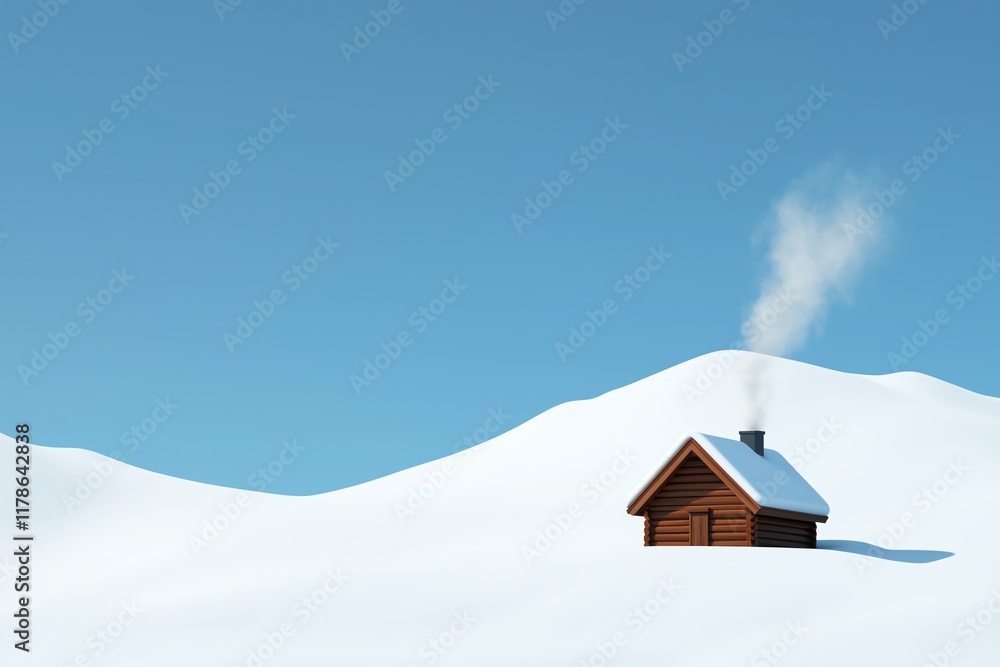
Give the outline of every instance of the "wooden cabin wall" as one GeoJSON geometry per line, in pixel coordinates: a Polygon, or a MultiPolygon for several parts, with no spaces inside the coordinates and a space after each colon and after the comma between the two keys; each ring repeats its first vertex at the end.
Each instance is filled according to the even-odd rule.
{"type": "Polygon", "coordinates": [[[816,548],[816,522],[765,516],[759,514],[751,518],[752,544],[756,546],[775,547],[816,548]]]}
{"type": "Polygon", "coordinates": [[[709,546],[750,546],[751,542],[750,515],[745,505],[698,457],[690,455],[645,507],[645,545],[650,546],[675,546],[690,545],[690,511],[709,509],[709,546]]]}

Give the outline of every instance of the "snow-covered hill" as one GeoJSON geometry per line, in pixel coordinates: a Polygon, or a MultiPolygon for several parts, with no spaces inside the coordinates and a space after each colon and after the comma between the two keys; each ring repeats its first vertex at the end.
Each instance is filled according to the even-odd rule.
{"type": "MultiPolygon", "coordinates": [[[[727,352],[698,358],[597,398],[563,404],[476,448],[349,489],[312,497],[284,497],[209,486],[142,471],[84,450],[33,447],[32,651],[16,663],[37,666],[193,667],[461,665],[465,667],[583,665],[995,665],[1000,654],[1000,539],[995,502],[1000,471],[1000,402],[915,373],[863,377],[758,355],[769,385],[766,446],[782,453],[832,506],[828,523],[819,527],[819,550],[748,548],[644,548],[642,519],[625,514],[629,496],[680,434],[694,430],[736,438],[747,412],[740,366],[724,369],[727,352]],[[92,494],[70,512],[65,504],[84,484],[92,494]]],[[[12,645],[14,558],[0,558],[6,636],[12,645]]],[[[12,475],[4,475],[0,494],[12,498],[12,475]]],[[[3,447],[13,465],[13,441],[3,436],[3,447]]]]}

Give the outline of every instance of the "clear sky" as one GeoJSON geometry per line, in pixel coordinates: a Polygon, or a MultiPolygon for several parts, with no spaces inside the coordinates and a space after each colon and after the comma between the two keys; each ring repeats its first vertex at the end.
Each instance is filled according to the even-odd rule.
{"type": "Polygon", "coordinates": [[[1000,280],[986,281],[967,299],[952,290],[992,271],[981,261],[1000,252],[996,207],[999,7],[971,1],[794,3],[751,0],[680,3],[562,2],[504,3],[401,1],[97,3],[17,0],[0,10],[5,38],[0,268],[5,321],[0,363],[0,431],[29,420],[37,442],[114,453],[141,467],[210,483],[296,494],[335,490],[445,455],[479,428],[508,429],[561,402],[595,396],[686,360],[733,344],[768,272],[765,221],[793,183],[827,164],[862,175],[874,194],[898,180],[901,193],[877,222],[882,239],[849,291],[837,294],[795,359],[852,372],[891,373],[890,356],[942,309],[949,318],[900,369],[928,373],[981,393],[998,395],[1000,280]],[[579,349],[557,348],[609,299],[612,312],[579,349]],[[251,476],[284,451],[288,469],[270,484],[251,476]]]}

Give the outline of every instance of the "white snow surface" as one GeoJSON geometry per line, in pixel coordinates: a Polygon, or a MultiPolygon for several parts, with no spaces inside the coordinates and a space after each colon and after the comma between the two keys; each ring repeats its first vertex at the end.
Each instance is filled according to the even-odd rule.
{"type": "MultiPolygon", "coordinates": [[[[995,504],[1000,467],[1000,401],[915,373],[864,377],[761,355],[769,389],[766,440],[825,496],[831,519],[818,527],[821,548],[813,550],[741,547],[643,547],[643,519],[626,514],[630,490],[656,466],[680,432],[736,433],[747,405],[737,364],[689,401],[684,392],[723,358],[717,353],[697,358],[598,397],[562,404],[475,448],[350,488],[305,498],[236,491],[148,472],[85,450],[34,446],[32,462],[32,651],[3,662],[42,667],[266,667],[519,666],[916,665],[995,666],[1000,652],[1000,541],[995,504]],[[81,505],[68,512],[64,500],[89,484],[96,487],[81,505]],[[404,522],[397,511],[415,497],[423,502],[404,522]],[[196,554],[190,541],[205,538],[207,546],[196,554]],[[209,521],[223,527],[212,538],[209,521]]],[[[6,655],[13,654],[14,546],[0,551],[0,606],[6,655]]],[[[3,436],[9,473],[0,476],[0,493],[13,506],[14,441],[3,436]]]]}
{"type": "Polygon", "coordinates": [[[758,455],[742,441],[696,432],[689,432],[680,437],[632,493],[629,502],[629,506],[690,438],[694,439],[705,451],[732,479],[748,495],[762,507],[786,510],[824,516],[829,514],[829,506],[818,493],[795,469],[788,460],[775,450],[765,447],[763,456],[758,455]]]}

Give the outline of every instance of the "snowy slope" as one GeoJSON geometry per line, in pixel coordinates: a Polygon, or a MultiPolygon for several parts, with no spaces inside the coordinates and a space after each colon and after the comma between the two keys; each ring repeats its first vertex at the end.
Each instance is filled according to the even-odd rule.
{"type": "MultiPolygon", "coordinates": [[[[175,479],[116,463],[108,478],[109,459],[83,450],[34,447],[33,651],[16,664],[142,667],[463,665],[467,667],[581,665],[924,665],[933,653],[940,664],[995,665],[1000,654],[1000,540],[993,505],[1000,468],[1000,402],[918,374],[856,376],[771,357],[758,357],[770,384],[766,446],[783,454],[830,504],[830,520],[818,529],[824,550],[744,548],[643,548],[641,519],[625,514],[630,494],[683,432],[695,430],[737,438],[746,402],[739,370],[717,373],[718,355],[706,355],[595,399],[564,404],[476,448],[349,489],[305,498],[242,492],[175,479]],[[89,475],[101,484],[72,514],[62,502],[89,475]],[[429,498],[403,521],[398,508],[421,489],[429,498]],[[204,522],[228,523],[221,505],[236,517],[210,542],[204,522]],[[850,553],[876,543],[885,547],[877,558],[850,553]],[[206,540],[196,555],[191,538],[206,540]],[[690,393],[700,378],[703,395],[690,393]]],[[[3,615],[12,626],[11,572],[0,569],[3,615]]],[[[9,499],[13,481],[4,474],[0,492],[9,499]]],[[[13,461],[12,440],[3,437],[3,447],[13,461]]]]}

